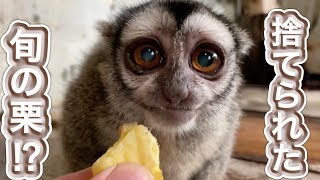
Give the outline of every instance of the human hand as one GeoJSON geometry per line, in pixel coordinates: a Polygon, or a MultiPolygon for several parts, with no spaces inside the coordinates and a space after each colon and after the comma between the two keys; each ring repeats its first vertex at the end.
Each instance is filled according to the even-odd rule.
{"type": "Polygon", "coordinates": [[[91,167],[80,171],[69,174],[66,175],[58,178],[57,180],[153,180],[153,178],[150,172],[143,167],[139,165],[131,163],[123,163],[125,164],[120,164],[116,166],[111,167],[102,172],[94,177],[93,176],[92,172],[91,167]]]}

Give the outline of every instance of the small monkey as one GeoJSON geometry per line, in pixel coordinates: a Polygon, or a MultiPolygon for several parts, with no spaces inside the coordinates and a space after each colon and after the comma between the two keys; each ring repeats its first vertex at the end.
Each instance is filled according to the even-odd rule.
{"type": "Polygon", "coordinates": [[[146,2],[123,10],[112,22],[100,24],[101,37],[100,41],[86,58],[79,77],[72,82],[65,99],[63,117],[63,143],[66,156],[72,171],[79,170],[90,166],[110,147],[118,140],[118,128],[125,123],[135,122],[147,126],[157,139],[160,146],[160,166],[163,171],[165,180],[222,180],[225,176],[234,143],[234,135],[238,126],[241,113],[237,100],[237,93],[242,80],[240,69],[241,58],[247,53],[251,45],[251,40],[247,34],[223,15],[213,11],[204,4],[197,1],[158,0],[146,2]]]}

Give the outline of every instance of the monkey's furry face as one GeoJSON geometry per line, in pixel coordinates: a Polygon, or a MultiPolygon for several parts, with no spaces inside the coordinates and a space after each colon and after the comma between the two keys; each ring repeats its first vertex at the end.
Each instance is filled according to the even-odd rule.
{"type": "Polygon", "coordinates": [[[131,97],[127,100],[136,105],[136,109],[144,116],[144,121],[151,127],[162,130],[187,130],[200,123],[202,114],[219,113],[219,104],[225,101],[233,101],[241,80],[238,64],[240,56],[246,52],[250,44],[247,34],[243,32],[223,16],[212,11],[200,3],[191,1],[153,1],[128,10],[122,13],[115,23],[114,34],[112,41],[112,53],[115,58],[113,62],[117,68],[110,75],[120,77],[126,91],[126,95],[131,97]]]}

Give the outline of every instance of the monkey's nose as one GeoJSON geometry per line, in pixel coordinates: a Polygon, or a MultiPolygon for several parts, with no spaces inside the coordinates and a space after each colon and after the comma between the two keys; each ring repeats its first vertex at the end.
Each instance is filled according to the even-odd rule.
{"type": "Polygon", "coordinates": [[[174,86],[168,86],[164,88],[162,88],[162,93],[167,102],[168,102],[173,105],[177,105],[181,102],[188,98],[189,94],[189,91],[187,85],[181,86],[182,85],[178,85],[174,86]]]}

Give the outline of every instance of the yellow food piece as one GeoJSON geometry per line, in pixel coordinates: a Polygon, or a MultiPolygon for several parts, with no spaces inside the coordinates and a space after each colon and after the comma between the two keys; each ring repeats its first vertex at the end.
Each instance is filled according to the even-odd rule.
{"type": "Polygon", "coordinates": [[[146,127],[142,125],[132,124],[126,124],[121,127],[120,138],[112,147],[108,149],[106,153],[102,156],[93,164],[92,169],[94,176],[106,169],[120,163],[129,162],[140,164],[150,171],[154,178],[154,180],[163,180],[162,172],[160,168],[159,153],[159,147],[156,139],[146,127]]]}

